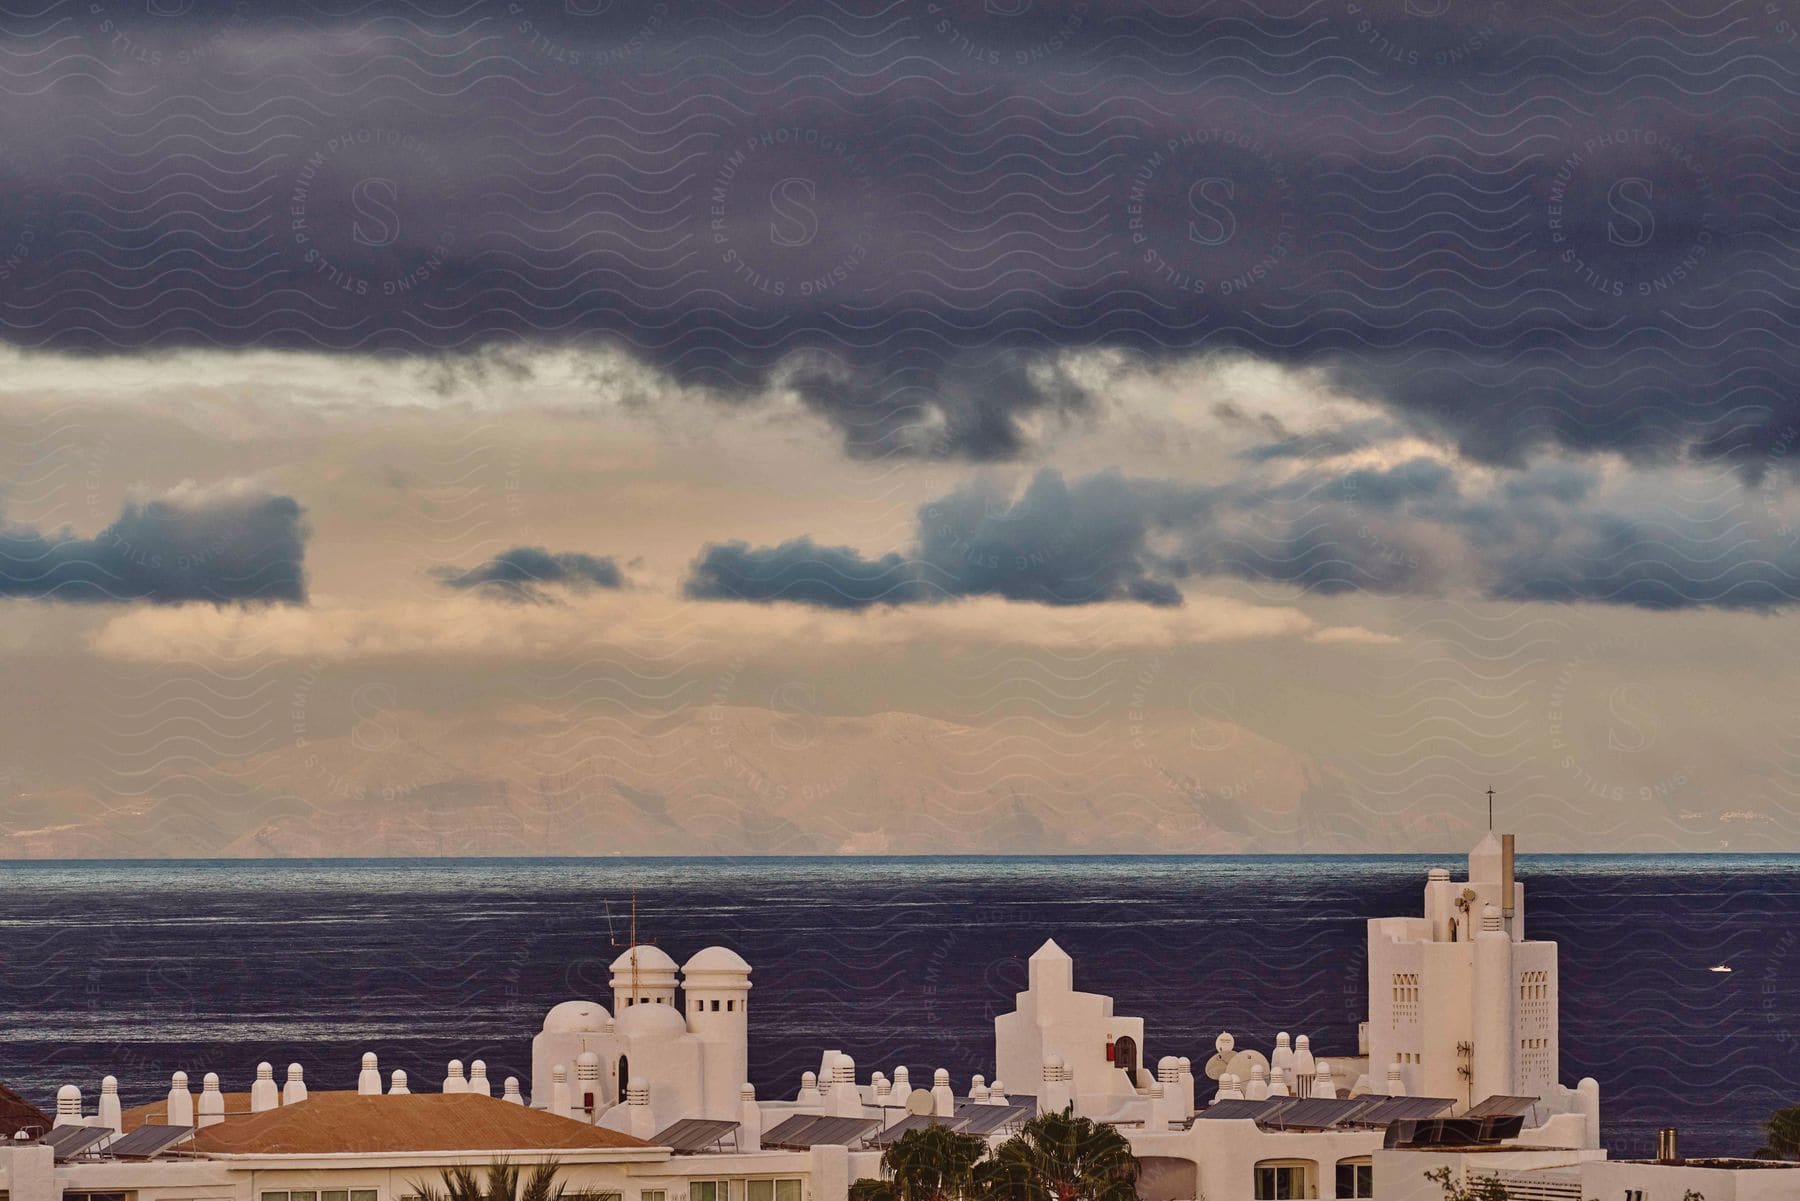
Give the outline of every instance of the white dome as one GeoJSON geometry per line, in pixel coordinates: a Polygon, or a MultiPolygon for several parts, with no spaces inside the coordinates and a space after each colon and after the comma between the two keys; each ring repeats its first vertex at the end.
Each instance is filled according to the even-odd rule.
{"type": "Polygon", "coordinates": [[[665,952],[659,948],[648,944],[641,944],[623,951],[611,964],[611,970],[616,973],[629,973],[632,967],[632,957],[636,955],[636,965],[639,971],[664,971],[673,972],[677,970],[676,962],[665,952]]]}
{"type": "Polygon", "coordinates": [[[678,1037],[688,1033],[686,1021],[672,1006],[658,1003],[646,1003],[632,1006],[624,1011],[617,1022],[619,1033],[633,1037],[678,1037]]]}
{"type": "Polygon", "coordinates": [[[602,1032],[611,1019],[607,1010],[597,1002],[585,1000],[571,1000],[557,1004],[546,1015],[542,1029],[547,1033],[602,1032]]]}
{"type": "Polygon", "coordinates": [[[725,972],[748,973],[752,970],[750,965],[734,951],[722,946],[709,946],[692,955],[683,967],[683,972],[725,972]]]}

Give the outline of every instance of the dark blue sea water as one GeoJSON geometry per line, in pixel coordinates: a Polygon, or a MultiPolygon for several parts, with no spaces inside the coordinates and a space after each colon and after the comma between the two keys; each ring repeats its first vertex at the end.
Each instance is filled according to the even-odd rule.
{"type": "MultiPolygon", "coordinates": [[[[91,1102],[101,1074],[117,1074],[128,1103],[162,1095],[171,1070],[219,1071],[228,1088],[246,1089],[259,1060],[302,1062],[314,1087],[352,1087],[363,1050],[434,1089],[448,1058],[485,1058],[493,1077],[528,1076],[529,1041],[550,1004],[578,995],[611,1001],[606,978],[636,892],[641,933],[680,959],[712,941],[734,946],[755,965],[751,1072],[762,1097],[788,1096],[827,1046],[855,1055],[860,1075],[906,1063],[915,1082],[946,1066],[960,1090],[974,1071],[993,1076],[992,1020],[1024,985],[1026,957],[1048,936],[1075,956],[1078,987],[1114,994],[1119,1012],[1148,1019],[1148,1055],[1185,1054],[1202,1063],[1221,1029],[1265,1048],[1278,1030],[1311,1034],[1315,1048],[1352,1053],[1365,1006],[1364,917],[1417,912],[1426,868],[1455,857],[424,860],[0,863],[0,1078],[47,1108],[59,1083],[78,1082],[91,1102]]],[[[1529,933],[1561,942],[1563,1079],[1599,1078],[1608,1142],[1615,1154],[1648,1152],[1658,1125],[1680,1126],[1688,1153],[1746,1153],[1758,1146],[1760,1119],[1800,1095],[1800,856],[1631,857],[1524,858],[1529,933]]]]}

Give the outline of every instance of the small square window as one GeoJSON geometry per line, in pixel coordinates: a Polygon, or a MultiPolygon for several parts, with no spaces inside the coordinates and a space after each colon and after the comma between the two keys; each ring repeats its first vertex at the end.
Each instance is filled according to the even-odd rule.
{"type": "Polygon", "coordinates": [[[713,999],[711,1002],[711,1010],[714,1012],[718,1012],[721,1007],[721,1002],[717,999],[713,999]]]}
{"type": "Polygon", "coordinates": [[[666,1201],[666,1191],[661,1189],[640,1191],[639,1201],[666,1201]]]}

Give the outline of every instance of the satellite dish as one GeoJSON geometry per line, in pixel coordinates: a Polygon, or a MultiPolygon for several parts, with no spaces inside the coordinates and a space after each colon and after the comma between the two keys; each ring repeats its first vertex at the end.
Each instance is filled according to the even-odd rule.
{"type": "Polygon", "coordinates": [[[1269,1067],[1267,1059],[1261,1052],[1253,1049],[1247,1049],[1234,1053],[1224,1070],[1236,1076],[1241,1086],[1247,1085],[1252,1078],[1254,1066],[1260,1065],[1267,1074],[1269,1067]]]}
{"type": "Polygon", "coordinates": [[[935,1113],[935,1100],[931,1092],[920,1088],[915,1088],[908,1097],[905,1106],[907,1112],[912,1115],[930,1115],[935,1113]]]}
{"type": "Polygon", "coordinates": [[[1208,1059],[1204,1069],[1205,1075],[1213,1081],[1219,1081],[1228,1069],[1230,1058],[1216,1053],[1208,1059]]]}

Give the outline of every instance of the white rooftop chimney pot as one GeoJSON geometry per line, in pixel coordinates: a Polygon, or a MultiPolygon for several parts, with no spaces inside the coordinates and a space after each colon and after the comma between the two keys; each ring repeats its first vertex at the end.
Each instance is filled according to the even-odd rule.
{"type": "Polygon", "coordinates": [[[383,1092],[377,1056],[374,1052],[363,1053],[357,1091],[361,1095],[379,1095],[383,1092]]]}
{"type": "Polygon", "coordinates": [[[745,1082],[740,1088],[740,1100],[739,1129],[737,1135],[737,1149],[742,1152],[761,1151],[762,1118],[760,1108],[757,1102],[754,1085],[745,1082]]]}
{"type": "Polygon", "coordinates": [[[550,1112],[562,1117],[572,1117],[571,1093],[566,1064],[558,1063],[553,1066],[552,1073],[553,1082],[550,1105],[550,1112]]]}
{"type": "Polygon", "coordinates": [[[502,1101],[522,1106],[524,1105],[524,1099],[520,1091],[520,1082],[516,1076],[510,1076],[504,1081],[502,1101]]]}
{"type": "Polygon", "coordinates": [[[224,1122],[224,1100],[220,1088],[219,1076],[214,1071],[204,1074],[202,1091],[198,1100],[198,1126],[202,1128],[224,1122]]]}
{"type": "Polygon", "coordinates": [[[265,1061],[258,1064],[250,1095],[250,1110],[254,1113],[265,1112],[277,1108],[280,1103],[279,1090],[274,1080],[272,1063],[265,1061]]]}
{"type": "Polygon", "coordinates": [[[1329,1061],[1324,1059],[1319,1059],[1316,1064],[1316,1069],[1313,1086],[1310,1095],[1317,1098],[1337,1099],[1337,1089],[1329,1061]]]}
{"type": "Polygon", "coordinates": [[[390,1080],[389,1095],[410,1095],[407,1073],[401,1069],[396,1069],[392,1072],[390,1080]]]}
{"type": "Polygon", "coordinates": [[[195,1120],[194,1097],[190,1090],[188,1074],[183,1071],[176,1071],[172,1076],[166,1107],[166,1120],[169,1125],[193,1127],[195,1120]]]}
{"type": "Polygon", "coordinates": [[[796,1096],[796,1104],[802,1106],[817,1106],[823,1104],[823,1095],[818,1086],[818,1078],[815,1073],[808,1071],[803,1073],[800,1088],[796,1096]]]}
{"type": "Polygon", "coordinates": [[[289,1063],[287,1070],[287,1076],[282,1091],[281,1101],[284,1106],[300,1103],[307,1099],[308,1091],[304,1081],[303,1067],[298,1063],[289,1063]]]}
{"type": "Polygon", "coordinates": [[[835,1116],[862,1117],[863,1101],[856,1084],[856,1067],[854,1059],[848,1055],[840,1053],[835,1064],[833,1081],[829,1101],[831,1111],[835,1116]]]}
{"type": "Polygon", "coordinates": [[[57,1102],[54,1126],[80,1126],[86,1124],[82,1114],[81,1092],[78,1087],[71,1084],[60,1087],[57,1094],[57,1102]]]}
{"type": "Polygon", "coordinates": [[[463,1062],[459,1059],[451,1059],[447,1066],[447,1072],[442,1082],[441,1091],[446,1094],[461,1094],[468,1092],[468,1082],[463,1074],[463,1062]]]}
{"type": "Polygon", "coordinates": [[[935,1070],[933,1087],[931,1091],[934,1101],[934,1112],[937,1117],[952,1117],[955,1110],[955,1098],[952,1090],[948,1070],[939,1068],[935,1070]]]}
{"type": "Polygon", "coordinates": [[[492,1097],[491,1084],[488,1077],[486,1063],[478,1059],[471,1062],[468,1092],[486,1097],[492,1097]]]}
{"type": "Polygon", "coordinates": [[[111,1130],[115,1133],[122,1133],[122,1115],[118,1091],[118,1082],[115,1076],[107,1075],[102,1079],[96,1125],[111,1130]]]}
{"type": "Polygon", "coordinates": [[[1406,1096],[1401,1063],[1397,1059],[1389,1063],[1386,1074],[1386,1091],[1388,1096],[1406,1096]]]}
{"type": "Polygon", "coordinates": [[[649,1102],[649,1085],[633,1082],[628,1086],[628,1128],[626,1133],[647,1141],[653,1138],[656,1132],[656,1120],[649,1102]]]}

